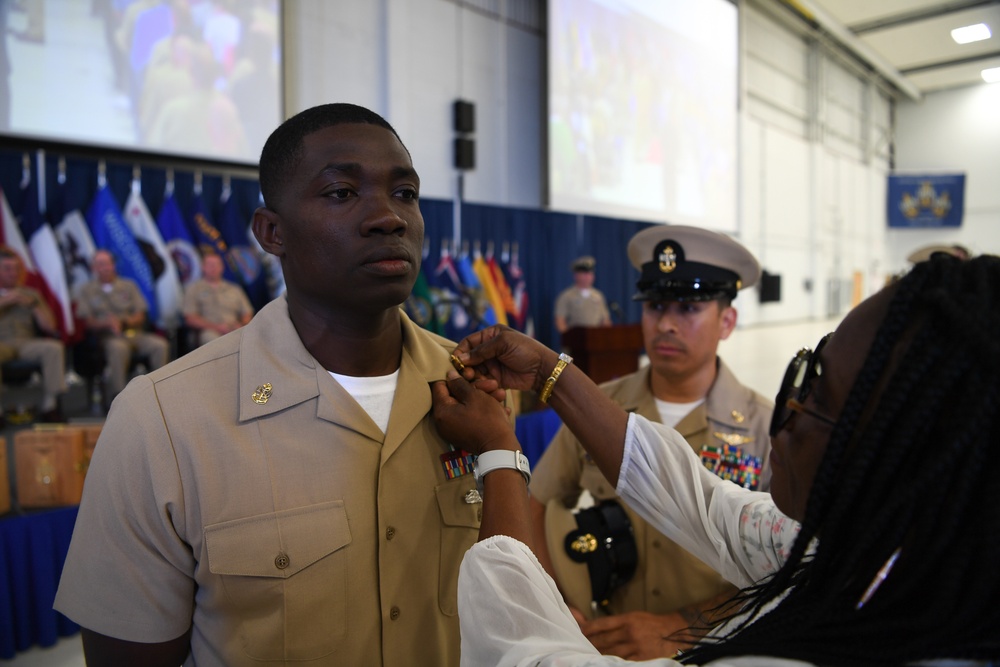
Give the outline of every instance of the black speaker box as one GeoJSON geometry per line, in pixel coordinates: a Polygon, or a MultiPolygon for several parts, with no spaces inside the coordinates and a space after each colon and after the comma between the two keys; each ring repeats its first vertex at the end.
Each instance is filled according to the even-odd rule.
{"type": "Polygon", "coordinates": [[[475,131],[475,108],[473,103],[461,100],[454,101],[453,128],[456,132],[463,133],[471,133],[475,131]]]}
{"type": "Polygon", "coordinates": [[[781,300],[781,278],[780,274],[771,274],[763,270],[759,285],[759,297],[760,303],[777,302],[781,300]]]}
{"type": "Polygon", "coordinates": [[[470,170],[475,167],[475,143],[473,139],[459,138],[454,139],[454,164],[457,169],[470,170]]]}

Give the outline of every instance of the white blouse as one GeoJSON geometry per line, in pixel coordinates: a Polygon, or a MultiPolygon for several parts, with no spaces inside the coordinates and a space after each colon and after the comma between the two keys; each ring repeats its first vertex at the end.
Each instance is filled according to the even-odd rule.
{"type": "MultiPolygon", "coordinates": [[[[707,563],[741,588],[775,571],[784,563],[800,525],[780,512],[767,493],[748,491],[707,471],[682,437],[672,429],[632,414],[629,419],[617,491],[644,519],[707,563]]],[[[583,635],[555,585],[526,545],[508,536],[495,536],[474,545],[464,557],[459,575],[458,600],[461,631],[461,664],[465,667],[598,667],[627,664],[666,667],[681,664],[667,658],[636,663],[600,654],[583,635]]],[[[745,656],[714,660],[703,667],[808,667],[811,663],[764,656],[745,656]]],[[[973,661],[937,660],[917,664],[953,667],[987,664],[973,661]]]]}
{"type": "MultiPolygon", "coordinates": [[[[719,478],[706,469],[676,431],[633,414],[629,419],[617,491],[642,517],[742,588],[781,567],[800,526],[776,509],[769,494],[749,491],[719,478]]],[[[626,664],[622,659],[600,655],[582,634],[555,585],[527,546],[507,536],[496,536],[475,544],[464,557],[459,578],[459,611],[462,640],[462,666],[582,667],[626,664]]],[[[711,662],[712,667],[802,666],[808,663],[764,657],[742,657],[711,662]]],[[[637,664],[666,666],[680,664],[668,658],[637,664]]]]}

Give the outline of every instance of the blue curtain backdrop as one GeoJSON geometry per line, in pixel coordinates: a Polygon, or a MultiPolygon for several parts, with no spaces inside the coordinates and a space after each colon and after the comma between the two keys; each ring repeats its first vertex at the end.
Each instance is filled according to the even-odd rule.
{"type": "MultiPolygon", "coordinates": [[[[559,336],[554,330],[552,309],[559,292],[572,283],[571,261],[580,255],[592,255],[597,259],[596,284],[612,306],[614,323],[634,323],[639,321],[641,310],[631,299],[638,273],[628,262],[625,249],[631,236],[652,223],[471,203],[461,204],[461,238],[469,252],[478,247],[484,254],[491,244],[498,258],[504,247],[517,247],[519,263],[525,273],[530,309],[537,339],[553,347],[559,347],[559,336]]],[[[453,201],[423,198],[420,203],[425,225],[426,266],[436,266],[440,258],[442,243],[453,243],[455,206],[453,201]]],[[[86,210],[98,189],[98,160],[91,157],[66,157],[65,211],[86,210]]],[[[142,196],[155,218],[163,202],[167,180],[167,169],[160,166],[146,166],[139,161],[142,196]]],[[[130,192],[134,164],[107,160],[105,175],[108,186],[121,206],[130,192]]],[[[0,183],[8,197],[17,192],[21,177],[22,151],[0,149],[0,183]]],[[[175,197],[185,217],[189,215],[194,195],[195,171],[189,166],[177,166],[173,175],[175,197]]],[[[256,180],[231,178],[232,192],[248,219],[259,203],[259,187],[256,180]]],[[[224,179],[217,173],[205,172],[202,177],[202,196],[213,217],[217,215],[224,179]]],[[[49,211],[55,211],[59,155],[54,151],[46,151],[46,191],[49,211]]],[[[17,215],[17,201],[10,201],[17,215]]]]}

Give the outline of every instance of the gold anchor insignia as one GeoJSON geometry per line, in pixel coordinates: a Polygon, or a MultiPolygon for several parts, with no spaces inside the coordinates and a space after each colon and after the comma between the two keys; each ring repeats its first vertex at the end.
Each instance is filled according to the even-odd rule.
{"type": "Polygon", "coordinates": [[[483,502],[482,496],[477,489],[472,489],[467,491],[464,497],[464,502],[467,504],[477,504],[483,502]]]}
{"type": "Polygon", "coordinates": [[[736,423],[742,423],[745,421],[745,417],[740,411],[736,410],[732,410],[731,415],[736,423]]]}
{"type": "Polygon", "coordinates": [[[579,536],[569,545],[571,549],[579,553],[590,553],[596,551],[597,547],[597,538],[592,534],[588,533],[579,536]]]}
{"type": "Polygon", "coordinates": [[[753,436],[745,436],[735,433],[726,434],[718,432],[714,432],[713,435],[728,445],[735,446],[746,444],[754,440],[753,436]]]}
{"type": "Polygon", "coordinates": [[[661,272],[669,273],[676,269],[677,266],[676,261],[677,257],[675,249],[671,246],[667,245],[660,253],[658,259],[661,272]]]}
{"type": "Polygon", "coordinates": [[[252,395],[252,399],[255,403],[263,405],[267,403],[272,393],[272,385],[269,383],[265,383],[258,386],[256,390],[252,395]]]}

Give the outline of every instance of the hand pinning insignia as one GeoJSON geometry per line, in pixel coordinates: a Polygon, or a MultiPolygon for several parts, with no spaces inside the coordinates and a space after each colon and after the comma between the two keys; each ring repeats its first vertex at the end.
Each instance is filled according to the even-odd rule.
{"type": "Polygon", "coordinates": [[[255,392],[252,395],[252,399],[255,403],[263,405],[267,403],[272,393],[272,385],[268,382],[257,387],[255,392]]]}

